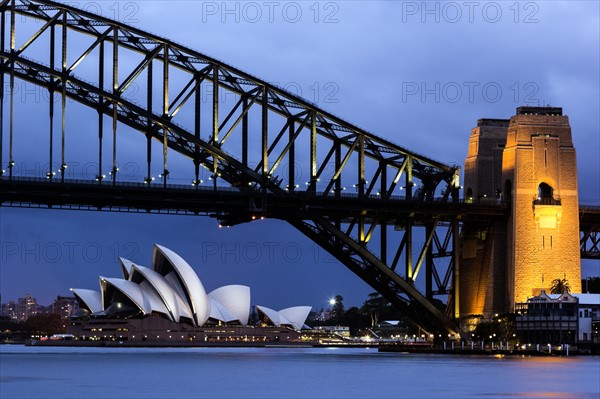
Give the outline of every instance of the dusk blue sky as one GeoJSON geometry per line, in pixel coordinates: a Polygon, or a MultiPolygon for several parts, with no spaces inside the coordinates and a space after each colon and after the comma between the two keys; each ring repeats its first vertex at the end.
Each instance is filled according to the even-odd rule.
{"type": "MultiPolygon", "coordinates": [[[[580,203],[600,205],[600,53],[599,6],[598,1],[498,2],[408,2],[394,1],[274,2],[170,1],[111,2],[67,2],[175,41],[298,94],[350,122],[402,146],[448,164],[463,165],[469,136],[479,118],[510,118],[518,105],[559,105],[570,119],[578,163],[580,203]]],[[[0,208],[0,291],[3,303],[29,293],[46,305],[56,296],[68,294],[69,287],[98,288],[98,275],[118,276],[121,270],[115,258],[119,255],[149,266],[153,243],[159,243],[179,253],[193,265],[208,291],[225,284],[246,284],[252,288],[252,303],[277,308],[304,304],[326,308],[328,298],[341,293],[347,306],[360,305],[372,289],[283,221],[266,220],[220,230],[215,220],[208,218],[0,208]]],[[[35,157],[36,143],[33,137],[20,143],[21,152],[14,156],[19,167],[33,171],[41,169],[35,157]]],[[[42,107],[28,96],[19,106],[17,128],[33,130],[41,122],[28,117],[30,110],[42,107]]],[[[92,128],[96,120],[83,113],[68,120],[72,130],[92,128]]],[[[583,263],[583,276],[600,276],[600,261],[583,263]]]]}

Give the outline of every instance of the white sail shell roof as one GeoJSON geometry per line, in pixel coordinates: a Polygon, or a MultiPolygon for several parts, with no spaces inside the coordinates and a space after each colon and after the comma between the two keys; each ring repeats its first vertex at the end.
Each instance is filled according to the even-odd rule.
{"type": "Polygon", "coordinates": [[[90,312],[93,313],[100,312],[104,310],[102,303],[102,295],[100,291],[85,289],[75,289],[71,288],[70,291],[83,302],[90,312]]]}
{"type": "Polygon", "coordinates": [[[124,279],[129,280],[130,278],[131,270],[134,265],[134,263],[124,258],[120,257],[119,256],[119,260],[121,265],[123,276],[124,279]]]}
{"type": "Polygon", "coordinates": [[[217,301],[211,298],[209,298],[211,306],[210,318],[221,321],[226,323],[238,320],[226,307],[217,301]]]}
{"type": "Polygon", "coordinates": [[[251,299],[249,287],[241,285],[228,285],[216,289],[208,294],[209,298],[217,302],[226,308],[228,312],[234,316],[232,320],[238,320],[243,325],[247,325],[250,313],[251,299]]]}
{"type": "Polygon", "coordinates": [[[161,313],[168,314],[168,311],[162,302],[158,297],[147,292],[139,285],[133,282],[127,280],[114,278],[108,278],[100,277],[102,290],[102,296],[103,304],[105,309],[109,306],[107,303],[106,292],[109,285],[112,286],[126,296],[145,314],[149,314],[153,311],[161,313]]]}
{"type": "Polygon", "coordinates": [[[290,322],[294,329],[299,330],[303,327],[312,307],[308,306],[295,306],[297,307],[292,307],[281,310],[278,313],[290,322]]]}
{"type": "Polygon", "coordinates": [[[262,306],[257,306],[257,310],[265,315],[275,326],[288,325],[292,327],[297,330],[301,330],[312,308],[309,306],[301,306],[288,308],[278,311],[262,306]]]}
{"type": "Polygon", "coordinates": [[[180,317],[180,321],[182,317],[184,317],[193,320],[192,312],[191,311],[186,301],[180,296],[176,293],[175,292],[175,296],[177,301],[180,317]]]}
{"type": "Polygon", "coordinates": [[[266,316],[275,326],[279,326],[282,325],[280,316],[278,312],[274,310],[267,307],[257,305],[256,307],[258,311],[266,316]]]}
{"type": "MultiPolygon", "coordinates": [[[[243,325],[247,325],[251,308],[250,288],[242,285],[229,285],[218,288],[207,295],[203,285],[198,276],[187,262],[176,253],[165,247],[155,244],[153,254],[153,268],[142,267],[124,258],[119,259],[125,279],[100,277],[100,291],[77,289],[71,290],[81,303],[93,313],[103,313],[114,304],[110,302],[114,297],[110,292],[114,289],[126,298],[144,315],[159,313],[176,322],[182,322],[186,319],[196,326],[201,326],[210,318],[227,323],[238,322],[243,325]]],[[[292,307],[278,311],[262,306],[257,306],[258,311],[267,318],[276,326],[287,325],[300,331],[312,307],[306,306],[292,307]]]]}
{"type": "Polygon", "coordinates": [[[163,314],[168,317],[171,318],[169,311],[165,305],[162,299],[151,284],[147,280],[143,280],[139,285],[142,290],[144,295],[150,306],[151,312],[157,312],[163,314]]]}
{"type": "Polygon", "coordinates": [[[182,300],[187,301],[185,291],[180,282],[176,272],[172,271],[165,275],[164,277],[170,285],[172,288],[178,295],[182,300]]]}
{"type": "Polygon", "coordinates": [[[193,314],[193,319],[196,325],[203,325],[208,319],[210,315],[210,302],[203,285],[197,275],[188,263],[176,253],[165,247],[155,244],[153,256],[153,265],[155,271],[166,276],[168,272],[159,269],[163,259],[168,262],[176,274],[186,295],[184,299],[187,301],[193,314]]]}
{"type": "Polygon", "coordinates": [[[175,292],[180,313],[180,317],[186,317],[193,321],[193,316],[190,308],[186,298],[185,292],[180,283],[176,273],[173,271],[164,276],[166,281],[167,281],[175,292]]]}
{"type": "Polygon", "coordinates": [[[108,302],[107,293],[109,285],[121,292],[126,296],[145,314],[149,314],[151,310],[147,300],[144,295],[142,290],[139,285],[127,280],[115,278],[107,278],[100,276],[100,284],[102,291],[103,308],[106,309],[111,305],[108,302]]]}
{"type": "Polygon", "coordinates": [[[170,317],[173,321],[179,322],[181,314],[187,317],[190,317],[190,312],[184,301],[179,298],[179,294],[175,291],[169,282],[161,275],[153,270],[143,266],[133,265],[131,272],[131,280],[134,280],[136,275],[138,274],[151,285],[159,296],[167,310],[170,317]],[[183,313],[179,308],[183,307],[183,313]]]}

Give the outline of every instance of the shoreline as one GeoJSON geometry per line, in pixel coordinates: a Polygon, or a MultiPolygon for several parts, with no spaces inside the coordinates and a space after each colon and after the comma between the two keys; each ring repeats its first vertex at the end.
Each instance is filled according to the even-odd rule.
{"type": "Polygon", "coordinates": [[[308,348],[333,347],[374,348],[378,348],[377,343],[329,343],[307,342],[293,342],[289,341],[283,342],[209,342],[167,341],[150,341],[138,342],[116,341],[96,341],[61,340],[57,341],[30,341],[6,343],[1,343],[0,345],[17,345],[47,347],[102,347],[113,348],[117,347],[126,348],[201,348],[205,347],[216,348],[308,348]]]}
{"type": "Polygon", "coordinates": [[[33,341],[2,343],[0,345],[17,345],[46,347],[109,348],[281,348],[307,348],[373,348],[382,353],[429,354],[461,355],[468,356],[490,356],[498,358],[511,357],[563,357],[600,356],[594,353],[575,350],[570,350],[568,354],[564,351],[538,351],[534,349],[524,350],[520,349],[502,350],[459,348],[452,349],[446,348],[391,344],[367,343],[329,343],[307,342],[195,342],[173,342],[163,341],[141,342],[111,341],[66,341],[33,341]]]}
{"type": "Polygon", "coordinates": [[[390,344],[383,344],[378,347],[378,352],[391,353],[411,353],[461,355],[480,355],[492,356],[500,358],[508,356],[547,357],[565,357],[588,356],[600,356],[596,353],[576,349],[564,350],[551,350],[553,351],[530,349],[501,349],[497,348],[493,349],[489,348],[482,349],[460,348],[446,348],[430,346],[419,346],[415,347],[410,345],[390,344]]]}

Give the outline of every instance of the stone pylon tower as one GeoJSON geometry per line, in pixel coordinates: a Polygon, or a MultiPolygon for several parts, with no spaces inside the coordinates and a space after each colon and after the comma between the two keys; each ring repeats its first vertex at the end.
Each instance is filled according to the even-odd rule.
{"type": "MultiPolygon", "coordinates": [[[[462,235],[460,285],[460,315],[476,315],[502,313],[508,311],[508,300],[506,261],[506,222],[502,220],[491,226],[472,223],[463,225],[462,235]]],[[[464,197],[465,202],[493,205],[500,203],[503,184],[502,175],[502,161],[509,123],[508,119],[479,119],[476,127],[472,129],[464,171],[464,197]]]]}
{"type": "Polygon", "coordinates": [[[517,302],[525,302],[528,297],[539,294],[542,289],[548,290],[553,279],[567,278],[573,292],[581,292],[578,194],[576,156],[572,141],[571,130],[568,117],[562,115],[562,108],[538,107],[520,107],[510,121],[502,163],[503,199],[511,206],[507,229],[507,263],[508,295],[511,311],[517,302]]]}
{"type": "Polygon", "coordinates": [[[464,316],[481,314],[485,315],[513,311],[515,302],[523,302],[543,289],[549,290],[553,279],[566,278],[574,292],[580,292],[580,259],[577,178],[576,160],[568,117],[562,115],[562,108],[540,107],[520,107],[510,120],[496,119],[481,119],[471,133],[468,154],[465,162],[464,201],[491,205],[503,203],[507,206],[508,219],[496,221],[493,225],[464,224],[461,234],[460,312],[464,316]]]}
{"type": "Polygon", "coordinates": [[[487,198],[492,199],[497,197],[502,188],[502,158],[507,136],[507,131],[509,124],[509,120],[503,119],[479,119],[476,127],[472,129],[467,157],[465,161],[465,178],[465,199],[468,201],[476,201],[483,198],[487,198]]]}

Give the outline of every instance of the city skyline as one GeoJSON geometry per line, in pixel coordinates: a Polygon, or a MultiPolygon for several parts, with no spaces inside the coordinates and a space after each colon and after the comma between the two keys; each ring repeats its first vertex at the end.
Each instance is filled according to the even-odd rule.
{"type": "Polygon", "coordinates": [[[4,302],[0,299],[0,317],[7,318],[12,321],[19,322],[24,322],[32,316],[39,315],[57,314],[64,318],[70,316],[78,308],[77,299],[73,296],[56,296],[52,302],[46,306],[38,303],[36,298],[27,293],[24,297],[4,302]]]}

